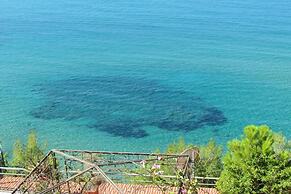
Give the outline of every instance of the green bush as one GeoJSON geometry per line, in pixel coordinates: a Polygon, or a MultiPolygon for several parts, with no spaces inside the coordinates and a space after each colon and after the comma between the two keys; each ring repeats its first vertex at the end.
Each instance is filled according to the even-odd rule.
{"type": "Polygon", "coordinates": [[[290,192],[291,186],[291,171],[289,154],[287,150],[283,149],[284,147],[277,145],[278,141],[274,142],[277,138],[268,126],[256,126],[252,125],[246,127],[244,130],[244,135],[241,140],[233,140],[229,142],[228,147],[229,150],[223,160],[224,164],[224,168],[217,184],[218,188],[221,193],[233,193],[231,194],[250,193],[256,194],[265,193],[273,193],[277,194],[290,192]]]}
{"type": "MultiPolygon", "coordinates": [[[[0,143],[0,167],[3,167],[7,165],[7,153],[3,150],[1,140],[0,143]]],[[[0,171],[1,173],[1,169],[0,171]]]]}
{"type": "Polygon", "coordinates": [[[36,166],[39,161],[44,157],[44,152],[46,145],[41,145],[43,146],[38,145],[36,132],[32,130],[28,135],[27,144],[23,145],[20,140],[17,140],[14,145],[12,163],[13,166],[21,167],[25,168],[30,169],[36,166]]]}
{"type": "Polygon", "coordinates": [[[195,146],[191,144],[186,144],[185,140],[183,140],[185,139],[181,137],[177,140],[179,141],[175,141],[167,146],[166,151],[167,154],[179,154],[183,152],[185,150],[189,148],[193,148],[195,146]]]}
{"type": "Polygon", "coordinates": [[[215,141],[214,140],[210,140],[207,145],[199,146],[200,153],[199,156],[199,160],[197,160],[194,166],[194,170],[195,176],[206,177],[219,177],[221,173],[223,167],[222,162],[222,146],[217,145],[215,141]]]}
{"type": "Polygon", "coordinates": [[[185,150],[191,148],[199,148],[199,159],[195,161],[194,167],[193,171],[194,171],[195,176],[199,176],[204,177],[208,176],[215,177],[219,177],[222,170],[222,160],[221,162],[222,154],[222,146],[217,145],[215,141],[214,140],[210,140],[206,145],[195,146],[192,144],[186,144],[185,140],[183,138],[179,138],[178,141],[172,142],[174,143],[169,144],[166,150],[166,153],[171,154],[180,154],[185,150]]]}

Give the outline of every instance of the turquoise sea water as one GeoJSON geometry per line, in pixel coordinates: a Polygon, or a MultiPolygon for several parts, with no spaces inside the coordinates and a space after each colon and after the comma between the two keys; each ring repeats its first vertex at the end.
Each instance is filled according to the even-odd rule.
{"type": "Polygon", "coordinates": [[[291,137],[291,2],[287,0],[270,1],[266,0],[220,0],[196,0],[192,1],[176,0],[122,0],[112,1],[90,0],[56,0],[44,1],[22,0],[0,0],[0,137],[6,149],[10,150],[15,139],[19,138],[24,139],[29,129],[35,128],[42,140],[47,140],[50,148],[65,148],[130,151],[151,151],[159,147],[163,149],[165,145],[183,135],[188,142],[199,144],[206,143],[210,137],[222,144],[241,135],[243,126],[250,124],[268,124],[276,131],[282,131],[286,136],[291,137]]]}

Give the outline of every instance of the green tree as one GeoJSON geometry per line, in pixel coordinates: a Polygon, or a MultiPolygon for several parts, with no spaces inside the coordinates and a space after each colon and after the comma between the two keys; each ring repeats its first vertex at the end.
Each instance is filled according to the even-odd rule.
{"type": "Polygon", "coordinates": [[[24,167],[25,165],[24,153],[23,146],[20,140],[17,140],[14,145],[13,152],[13,157],[12,162],[11,162],[13,166],[24,167]]]}
{"type": "MultiPolygon", "coordinates": [[[[2,147],[2,144],[0,140],[0,167],[3,167],[7,165],[7,154],[2,147]]],[[[1,173],[1,169],[0,171],[1,173]]]]}
{"type": "Polygon", "coordinates": [[[194,167],[195,176],[199,176],[203,177],[210,176],[215,177],[219,177],[221,173],[223,167],[222,162],[222,150],[223,152],[222,146],[217,145],[215,141],[214,140],[210,140],[207,145],[199,146],[200,154],[200,158],[196,162],[194,167]]]}
{"type": "Polygon", "coordinates": [[[279,153],[283,151],[287,151],[289,153],[289,157],[290,157],[291,143],[290,139],[289,142],[286,137],[285,137],[280,133],[274,133],[274,145],[273,143],[274,151],[277,153],[279,153]]]}
{"type": "Polygon", "coordinates": [[[166,150],[166,153],[171,154],[180,154],[185,150],[191,148],[199,148],[199,159],[195,161],[194,168],[194,169],[195,176],[207,177],[205,176],[219,177],[222,170],[222,146],[217,145],[215,141],[216,140],[211,140],[205,145],[195,146],[192,144],[187,144],[183,138],[179,138],[178,140],[171,144],[169,144],[166,150]]]}
{"type": "Polygon", "coordinates": [[[37,136],[35,131],[31,131],[28,136],[28,139],[26,147],[24,154],[26,165],[28,167],[32,167],[36,166],[39,161],[44,157],[44,147],[46,147],[45,145],[43,146],[38,145],[37,136]]]}
{"type": "Polygon", "coordinates": [[[17,140],[15,144],[14,143],[13,156],[12,163],[14,166],[23,167],[29,169],[30,169],[36,166],[39,161],[44,157],[44,152],[46,145],[39,145],[38,142],[36,133],[33,129],[28,135],[27,144],[23,145],[20,140],[17,140]]]}
{"type": "Polygon", "coordinates": [[[274,134],[268,126],[256,126],[252,125],[246,127],[244,130],[244,135],[241,140],[233,140],[229,142],[228,147],[229,150],[223,160],[224,166],[221,176],[217,184],[218,189],[222,193],[231,193],[235,194],[246,193],[258,194],[269,193],[288,193],[291,188],[291,174],[290,159],[286,150],[278,150],[275,152],[274,146],[275,138],[274,134]]]}
{"type": "Polygon", "coordinates": [[[193,148],[195,146],[191,144],[186,144],[185,140],[183,140],[185,139],[181,137],[177,140],[179,141],[175,141],[167,146],[166,153],[169,154],[179,154],[183,152],[185,150],[189,148],[193,148]]]}

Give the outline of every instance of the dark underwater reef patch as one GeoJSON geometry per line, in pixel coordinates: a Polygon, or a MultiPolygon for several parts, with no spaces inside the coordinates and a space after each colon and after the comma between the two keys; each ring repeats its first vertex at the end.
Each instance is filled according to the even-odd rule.
{"type": "Polygon", "coordinates": [[[222,125],[228,121],[221,110],[209,105],[202,100],[187,92],[164,86],[155,81],[140,78],[128,77],[93,77],[87,78],[77,77],[69,79],[40,84],[33,91],[43,95],[45,103],[41,106],[33,109],[30,113],[33,117],[46,120],[54,119],[73,120],[86,118],[94,123],[87,123],[89,127],[112,134],[114,136],[141,138],[149,135],[144,129],[145,126],[154,126],[171,131],[177,130],[188,131],[194,130],[206,126],[213,126],[222,125]]]}

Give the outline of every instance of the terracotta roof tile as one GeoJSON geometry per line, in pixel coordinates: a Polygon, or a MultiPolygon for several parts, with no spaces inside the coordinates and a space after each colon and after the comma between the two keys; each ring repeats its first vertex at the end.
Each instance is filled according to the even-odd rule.
{"type": "MultiPolygon", "coordinates": [[[[128,194],[162,194],[162,193],[158,187],[151,185],[144,185],[124,184],[116,184],[118,188],[119,188],[123,191],[128,194]]],[[[0,190],[3,190],[10,191],[16,188],[18,184],[22,181],[23,181],[23,178],[21,177],[6,176],[1,178],[0,179],[0,190]]],[[[107,183],[104,183],[99,186],[98,190],[98,194],[118,194],[118,193],[114,187],[107,183]]],[[[198,194],[218,194],[217,190],[213,188],[199,188],[198,194]]],[[[71,192],[76,193],[80,190],[78,186],[74,184],[70,183],[71,192]]],[[[177,188],[170,188],[167,193],[173,192],[177,193],[177,188]]],[[[61,187],[62,190],[68,190],[67,186],[66,184],[61,187]]],[[[94,193],[96,192],[91,192],[94,193]]]]}
{"type": "Polygon", "coordinates": [[[218,189],[212,188],[199,188],[198,190],[198,194],[219,194],[217,190],[218,189]]]}
{"type": "MultiPolygon", "coordinates": [[[[140,185],[122,184],[116,184],[118,188],[119,188],[128,194],[163,194],[160,190],[160,189],[155,186],[147,185],[140,185]]],[[[101,184],[98,189],[99,193],[97,194],[118,194],[118,193],[111,185],[107,184],[101,184]]],[[[214,188],[202,188],[198,189],[198,194],[218,194],[218,191],[214,188]]],[[[177,193],[177,188],[170,188],[167,193],[173,192],[177,193]]]]}
{"type": "Polygon", "coordinates": [[[23,181],[23,178],[21,177],[5,176],[4,177],[0,177],[0,190],[8,190],[8,191],[12,190],[17,187],[19,183],[23,181]]]}

